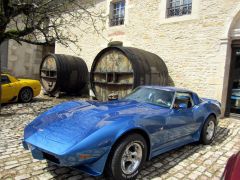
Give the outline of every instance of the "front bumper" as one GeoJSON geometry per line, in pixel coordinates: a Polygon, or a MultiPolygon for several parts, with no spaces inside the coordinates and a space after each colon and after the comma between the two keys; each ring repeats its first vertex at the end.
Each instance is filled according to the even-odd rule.
{"type": "Polygon", "coordinates": [[[60,159],[54,155],[53,155],[42,150],[38,148],[33,146],[34,145],[29,144],[24,141],[22,143],[25,150],[30,150],[32,155],[34,159],[43,160],[45,159],[55,163],[58,164],[60,164],[60,159]]]}
{"type": "Polygon", "coordinates": [[[47,160],[52,162],[60,166],[64,166],[71,167],[81,170],[89,174],[94,176],[98,176],[102,174],[104,169],[107,158],[110,151],[111,147],[97,148],[99,149],[94,150],[90,150],[79,153],[79,152],[68,153],[63,155],[57,155],[47,151],[34,146],[24,141],[22,142],[24,149],[29,150],[30,150],[32,155],[34,159],[43,160],[47,160]],[[91,157],[86,158],[82,159],[79,156],[83,154],[91,154],[91,157]]]}

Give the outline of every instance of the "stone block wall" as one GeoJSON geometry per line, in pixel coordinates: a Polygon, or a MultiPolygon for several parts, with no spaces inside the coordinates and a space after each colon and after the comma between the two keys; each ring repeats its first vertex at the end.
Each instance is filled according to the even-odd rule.
{"type": "MultiPolygon", "coordinates": [[[[223,87],[224,69],[226,61],[226,48],[221,47],[221,39],[228,28],[229,20],[232,15],[233,11],[240,11],[240,0],[193,0],[193,11],[192,15],[179,17],[169,18],[163,17],[166,6],[166,0],[126,0],[126,15],[125,24],[121,26],[110,27],[106,21],[105,29],[102,33],[102,37],[96,34],[90,33],[83,34],[78,44],[82,49],[76,50],[87,63],[89,70],[93,60],[99,51],[106,47],[109,41],[122,41],[124,46],[130,46],[146,50],[154,53],[161,57],[165,62],[168,68],[172,80],[175,86],[187,88],[197,92],[201,97],[215,98],[221,101],[223,87]]],[[[106,15],[109,13],[110,0],[100,0],[96,2],[96,9],[105,9],[106,15]]],[[[56,53],[63,53],[75,55],[72,51],[58,44],[56,47],[56,53]]],[[[76,28],[71,30],[77,34],[82,35],[76,28]]]]}
{"type": "Polygon", "coordinates": [[[23,78],[29,78],[38,79],[39,77],[39,69],[42,58],[42,51],[43,47],[42,46],[38,46],[25,43],[21,43],[23,44],[21,45],[14,41],[10,40],[9,42],[8,51],[8,71],[15,76],[23,78]]]}

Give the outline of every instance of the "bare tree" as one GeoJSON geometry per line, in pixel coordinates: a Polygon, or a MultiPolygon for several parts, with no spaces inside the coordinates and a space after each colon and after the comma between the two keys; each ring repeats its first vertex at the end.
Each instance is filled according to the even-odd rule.
{"type": "MultiPolygon", "coordinates": [[[[12,39],[19,43],[24,42],[37,45],[52,45],[56,42],[68,47],[71,44],[76,44],[80,35],[75,33],[71,31],[71,28],[76,28],[79,30],[76,32],[88,32],[92,30],[100,35],[105,23],[104,11],[94,8],[95,4],[94,0],[0,0],[0,44],[6,40],[12,39]],[[79,24],[76,27],[76,22],[79,24]],[[89,29],[89,26],[94,27],[89,29]]],[[[1,87],[0,89],[0,98],[1,96],[1,87]]]]}

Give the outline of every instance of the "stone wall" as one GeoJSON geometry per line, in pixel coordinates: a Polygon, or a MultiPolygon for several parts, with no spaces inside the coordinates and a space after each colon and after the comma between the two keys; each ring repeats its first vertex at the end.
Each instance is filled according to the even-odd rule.
{"type": "Polygon", "coordinates": [[[7,70],[7,66],[8,52],[8,41],[4,41],[0,46],[0,55],[1,71],[4,72],[7,70]]]}
{"type": "Polygon", "coordinates": [[[38,46],[25,43],[22,43],[22,45],[19,44],[14,41],[10,40],[9,42],[8,55],[8,69],[10,73],[18,77],[31,78],[38,79],[39,77],[39,68],[42,58],[42,46],[38,46]]]}
{"type": "MultiPolygon", "coordinates": [[[[221,100],[222,94],[224,73],[224,69],[226,61],[227,52],[226,48],[221,47],[221,39],[228,28],[229,20],[232,15],[233,11],[237,11],[240,4],[240,0],[193,0],[193,12],[191,16],[168,18],[162,17],[165,6],[166,0],[149,0],[145,1],[139,0],[126,0],[126,22],[123,26],[111,27],[106,22],[106,28],[102,33],[103,38],[95,34],[90,33],[82,36],[79,44],[82,50],[77,51],[86,62],[90,70],[93,59],[101,49],[107,47],[108,41],[122,41],[124,46],[130,46],[140,48],[155,53],[161,57],[166,63],[175,86],[187,88],[197,92],[200,96],[214,98],[221,100]]],[[[96,6],[97,9],[105,9],[108,15],[110,0],[98,0],[96,6]]],[[[75,55],[73,52],[58,44],[55,52],[75,55]]],[[[82,34],[75,29],[76,34],[82,34]]]]}

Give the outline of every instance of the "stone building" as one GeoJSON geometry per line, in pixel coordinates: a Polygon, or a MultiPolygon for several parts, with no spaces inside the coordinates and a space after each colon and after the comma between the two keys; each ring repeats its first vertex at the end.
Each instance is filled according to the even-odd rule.
{"type": "MultiPolygon", "coordinates": [[[[232,88],[234,88],[235,94],[235,99],[232,103],[235,109],[230,110],[234,112],[238,112],[238,96],[239,80],[236,73],[238,66],[234,66],[235,62],[239,65],[240,45],[240,13],[240,0],[144,0],[96,0],[96,8],[104,10],[108,18],[105,25],[105,29],[102,33],[103,38],[95,34],[87,34],[80,39],[79,44],[81,47],[81,57],[87,62],[89,69],[94,58],[100,50],[108,46],[109,41],[118,41],[122,42],[123,46],[130,46],[146,50],[154,53],[161,57],[165,62],[175,86],[188,88],[196,92],[202,97],[214,98],[219,100],[222,104],[222,108],[223,114],[229,114],[231,105],[231,100],[232,88]]],[[[74,54],[68,49],[57,44],[56,49],[56,53],[74,54]]]]}
{"type": "Polygon", "coordinates": [[[15,76],[23,78],[29,78],[38,79],[39,77],[39,67],[42,60],[42,58],[46,53],[50,52],[54,52],[54,47],[49,47],[45,46],[35,45],[28,44],[23,42],[22,45],[21,45],[15,41],[11,40],[7,41],[5,41],[1,46],[1,64],[2,70],[3,72],[7,72],[15,76]]]}

